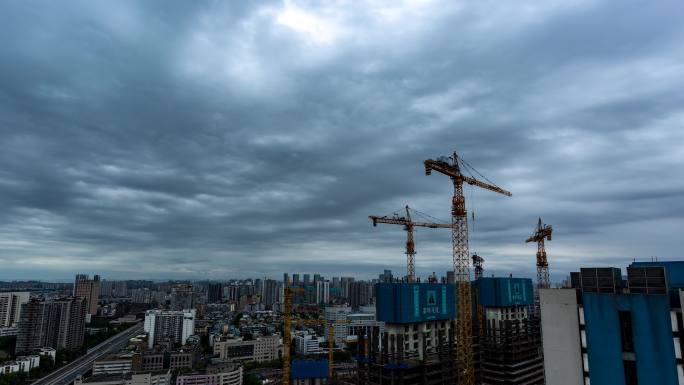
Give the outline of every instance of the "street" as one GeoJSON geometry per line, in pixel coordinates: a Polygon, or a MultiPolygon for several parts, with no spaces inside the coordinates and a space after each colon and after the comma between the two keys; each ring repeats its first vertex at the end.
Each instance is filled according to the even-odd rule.
{"type": "Polygon", "coordinates": [[[88,350],[86,354],[78,358],[74,361],[42,378],[32,383],[34,385],[67,385],[73,383],[78,376],[83,375],[91,369],[94,361],[103,355],[116,352],[126,345],[130,338],[143,332],[143,322],[139,323],[88,350]]]}

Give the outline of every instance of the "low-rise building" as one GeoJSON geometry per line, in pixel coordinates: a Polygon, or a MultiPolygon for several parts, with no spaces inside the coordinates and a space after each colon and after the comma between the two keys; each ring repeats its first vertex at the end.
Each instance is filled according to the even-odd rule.
{"type": "Polygon", "coordinates": [[[48,347],[44,347],[39,350],[38,354],[43,357],[50,357],[54,363],[55,359],[56,361],[56,349],[48,347]]]}
{"type": "Polygon", "coordinates": [[[274,335],[272,336],[262,336],[255,339],[246,341],[241,339],[231,339],[224,341],[219,341],[214,343],[214,353],[219,355],[220,359],[231,360],[248,362],[253,361],[260,362],[271,361],[279,358],[280,342],[280,336],[274,335]]]}
{"type": "Polygon", "coordinates": [[[16,357],[15,361],[11,361],[0,364],[0,374],[7,374],[23,372],[26,373],[30,372],[33,369],[39,367],[40,361],[40,355],[31,355],[29,356],[22,356],[16,357]]]}
{"type": "Polygon", "coordinates": [[[178,351],[169,353],[169,369],[173,370],[176,369],[187,368],[191,369],[193,367],[194,361],[195,352],[191,351],[178,351]]]}
{"type": "Polygon", "coordinates": [[[108,355],[94,361],[92,369],[93,375],[104,374],[121,374],[131,372],[133,365],[133,355],[108,355]]]}
{"type": "Polygon", "coordinates": [[[77,378],[73,385],[80,385],[84,384],[93,385],[172,385],[172,373],[169,371],[164,372],[130,373],[124,373],[108,374],[104,373],[85,378],[77,378]]]}
{"type": "Polygon", "coordinates": [[[307,331],[300,332],[296,332],[294,337],[295,341],[295,349],[297,353],[302,355],[319,354],[324,353],[324,351],[320,345],[325,342],[325,339],[307,331]]]}
{"type": "Polygon", "coordinates": [[[238,364],[229,363],[216,366],[210,366],[205,373],[186,374],[177,376],[176,385],[242,385],[243,377],[243,370],[242,365],[238,364]]]}

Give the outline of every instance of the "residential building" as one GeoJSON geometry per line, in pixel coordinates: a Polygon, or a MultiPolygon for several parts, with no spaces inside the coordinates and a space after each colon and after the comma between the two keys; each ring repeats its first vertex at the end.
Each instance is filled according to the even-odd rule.
{"type": "Polygon", "coordinates": [[[592,384],[610,385],[617,384],[659,384],[672,385],[684,383],[684,369],[682,361],[683,340],[682,304],[684,300],[684,261],[669,262],[634,262],[627,269],[627,281],[623,280],[620,270],[615,268],[582,268],[580,272],[571,274],[572,289],[540,289],[540,303],[546,383],[550,385],[563,384],[575,385],[592,384]]]}
{"type": "Polygon", "coordinates": [[[89,315],[97,315],[98,301],[101,289],[100,275],[95,275],[91,281],[87,275],[80,274],[76,276],[75,287],[75,292],[74,296],[78,298],[82,298],[86,300],[88,305],[87,307],[89,315]]]}
{"type": "Polygon", "coordinates": [[[366,306],[372,303],[373,293],[373,284],[369,282],[362,281],[349,282],[349,292],[348,296],[352,309],[357,310],[362,306],[366,306]]]}
{"type": "Polygon", "coordinates": [[[19,321],[21,312],[21,306],[29,301],[30,296],[30,292],[0,292],[0,328],[11,327],[15,327],[19,321]]]}
{"type": "Polygon", "coordinates": [[[347,316],[352,313],[352,308],[345,305],[333,305],[329,306],[326,306],[324,312],[325,321],[324,326],[324,330],[328,331],[331,323],[334,328],[334,338],[336,342],[340,342],[346,340],[347,334],[347,316]]]}
{"type": "Polygon", "coordinates": [[[87,309],[86,299],[70,298],[47,301],[31,300],[27,303],[22,305],[16,348],[17,352],[33,352],[45,347],[49,347],[58,349],[75,350],[79,349],[83,344],[85,329],[85,320],[87,309]]]}
{"type": "Polygon", "coordinates": [[[262,302],[266,309],[271,310],[273,306],[278,300],[278,292],[279,286],[277,280],[269,279],[264,280],[262,295],[262,302]]]}
{"type": "Polygon", "coordinates": [[[167,310],[149,310],[146,312],[144,329],[148,334],[148,348],[154,347],[154,345],[167,340],[175,344],[179,344],[184,345],[189,337],[194,334],[196,312],[194,308],[190,310],[177,311],[167,310]]]}
{"type": "Polygon", "coordinates": [[[39,349],[38,354],[42,357],[48,357],[54,362],[56,359],[56,349],[47,347],[39,349]]]}
{"type": "Polygon", "coordinates": [[[190,284],[179,284],[173,286],[171,293],[171,309],[174,310],[194,309],[195,305],[195,295],[193,291],[193,286],[190,284]]]}
{"type": "Polygon", "coordinates": [[[316,303],[321,304],[327,304],[330,300],[329,296],[330,290],[330,281],[322,281],[318,280],[320,281],[316,281],[316,303]]]}
{"type": "Polygon", "coordinates": [[[295,332],[294,338],[294,342],[296,353],[302,355],[321,354],[326,352],[320,347],[326,340],[322,337],[318,337],[313,333],[306,331],[295,332]]]}
{"type": "Polygon", "coordinates": [[[39,367],[41,357],[38,355],[32,355],[28,356],[19,356],[13,361],[5,362],[0,364],[0,374],[6,374],[23,372],[24,373],[29,373],[33,369],[39,367]]]}
{"type": "Polygon", "coordinates": [[[218,303],[222,301],[223,297],[223,285],[220,283],[209,283],[207,287],[207,299],[208,303],[218,303]]]}

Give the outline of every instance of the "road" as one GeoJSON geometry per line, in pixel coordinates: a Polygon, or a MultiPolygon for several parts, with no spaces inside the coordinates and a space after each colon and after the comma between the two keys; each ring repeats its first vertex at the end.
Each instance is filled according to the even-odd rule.
{"type": "Polygon", "coordinates": [[[67,385],[73,383],[76,378],[85,374],[91,369],[94,361],[104,355],[117,352],[128,343],[129,339],[143,332],[143,321],[114,336],[92,348],[84,355],[71,362],[65,366],[32,383],[32,385],[67,385]]]}

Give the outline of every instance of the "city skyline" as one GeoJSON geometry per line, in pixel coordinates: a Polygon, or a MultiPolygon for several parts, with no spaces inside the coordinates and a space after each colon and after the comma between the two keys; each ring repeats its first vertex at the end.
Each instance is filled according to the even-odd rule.
{"type": "MultiPolygon", "coordinates": [[[[535,277],[535,245],[523,243],[532,233],[539,216],[554,229],[554,239],[546,244],[552,281],[559,282],[579,266],[625,266],[633,260],[678,260],[684,208],[681,174],[684,157],[683,63],[681,3],[666,0],[645,9],[639,2],[596,1],[454,4],[446,1],[367,3],[353,9],[331,1],[319,6],[294,1],[251,4],[204,2],[159,4],[127,2],[103,5],[73,2],[56,4],[7,3],[0,5],[0,32],[7,37],[0,63],[0,134],[4,137],[0,161],[0,280],[72,280],[76,273],[100,274],[106,279],[211,279],[282,277],[283,272],[316,272],[326,276],[375,277],[387,268],[397,276],[405,274],[404,233],[398,226],[373,227],[367,215],[390,215],[406,205],[450,222],[451,185],[442,177],[425,177],[422,161],[456,151],[492,181],[514,193],[510,198],[465,187],[470,224],[470,250],[485,257],[485,275],[535,277]]],[[[417,270],[420,277],[451,270],[451,237],[448,230],[416,230],[417,270]]]]}

